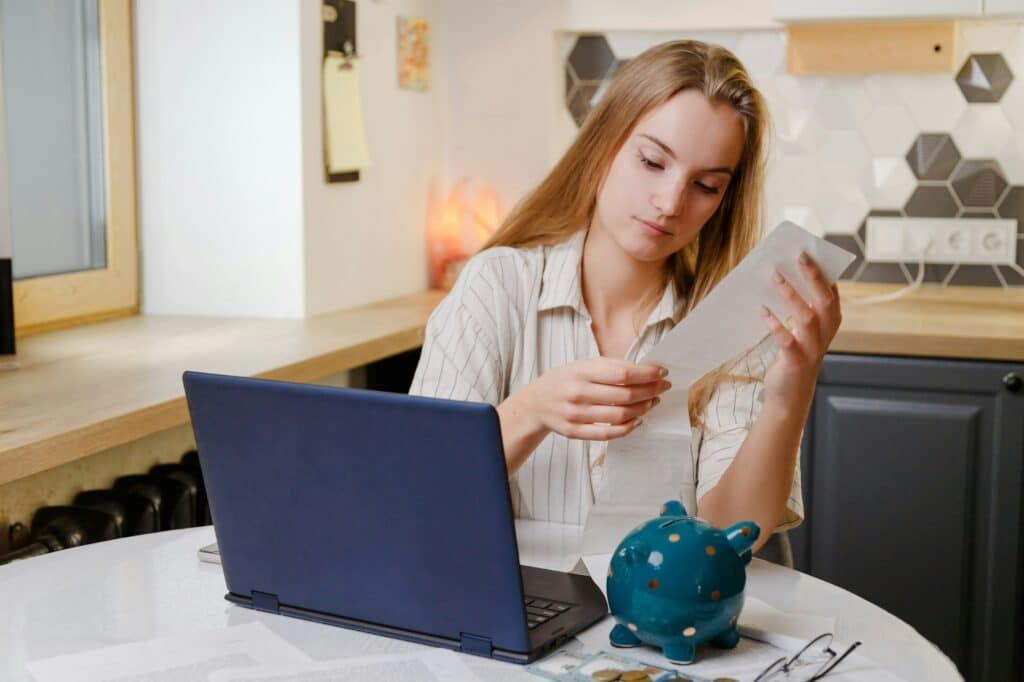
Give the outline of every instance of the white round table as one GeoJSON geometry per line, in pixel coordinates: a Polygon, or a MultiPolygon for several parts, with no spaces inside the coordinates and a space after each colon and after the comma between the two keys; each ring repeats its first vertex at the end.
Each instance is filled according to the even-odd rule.
{"type": "MultiPolygon", "coordinates": [[[[223,599],[226,589],[220,566],[198,561],[197,549],[216,540],[212,526],[144,535],[77,548],[0,567],[0,681],[13,682],[32,681],[26,662],[121,644],[258,621],[315,659],[410,651],[420,645],[236,607],[223,599]]],[[[909,681],[928,680],[932,682],[961,679],[954,665],[939,650],[902,621],[853,594],[802,573],[754,559],[748,569],[747,592],[779,610],[837,618],[836,639],[845,642],[860,640],[865,644],[857,651],[879,666],[909,681]]],[[[522,564],[568,571],[577,562],[581,527],[518,520],[516,524],[522,564]]],[[[466,662],[482,680],[539,680],[516,666],[467,655],[466,662]]],[[[842,666],[825,679],[843,680],[842,666]]]]}

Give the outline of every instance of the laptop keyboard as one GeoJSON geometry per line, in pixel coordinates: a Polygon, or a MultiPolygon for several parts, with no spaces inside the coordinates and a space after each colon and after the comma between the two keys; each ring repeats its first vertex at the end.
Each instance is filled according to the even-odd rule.
{"type": "Polygon", "coordinates": [[[569,610],[573,606],[571,605],[539,597],[525,596],[524,601],[529,629],[531,630],[569,610]]]}

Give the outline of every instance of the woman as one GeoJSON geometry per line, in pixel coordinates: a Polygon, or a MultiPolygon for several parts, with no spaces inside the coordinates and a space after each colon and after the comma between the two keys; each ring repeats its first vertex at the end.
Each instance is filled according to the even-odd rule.
{"type": "MultiPolygon", "coordinates": [[[[497,405],[515,512],[520,517],[582,524],[603,483],[603,457],[608,441],[630,434],[669,387],[663,368],[637,362],[749,252],[759,238],[768,123],[765,102],[734,55],[723,48],[694,41],[676,41],[653,47],[624,65],[566,153],[546,178],[512,212],[481,252],[468,261],[454,287],[428,321],[422,356],[410,393],[487,402],[497,405]]],[[[692,485],[680,492],[686,510],[721,528],[741,520],[755,520],[762,529],[757,550],[776,532],[798,525],[803,516],[797,453],[821,361],[840,323],[839,295],[804,254],[798,266],[815,294],[806,301],[776,272],[776,285],[791,306],[792,330],[764,308],[765,342],[697,383],[690,391],[689,417],[694,428],[690,451],[678,453],[690,463],[692,485]]]]}

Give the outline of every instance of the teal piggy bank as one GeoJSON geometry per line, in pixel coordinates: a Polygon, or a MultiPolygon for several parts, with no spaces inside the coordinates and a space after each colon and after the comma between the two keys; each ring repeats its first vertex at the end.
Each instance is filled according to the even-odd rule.
{"type": "Polygon", "coordinates": [[[607,578],[607,591],[610,610],[617,623],[610,634],[611,645],[618,647],[633,647],[643,643],[661,648],[665,657],[676,663],[692,663],[698,645],[705,643],[721,648],[734,648],[739,640],[736,624],[743,605],[746,566],[751,559],[751,547],[759,535],[759,527],[754,522],[741,522],[723,530],[714,528],[701,520],[687,516],[683,506],[676,500],[663,505],[660,516],[642,524],[623,538],[612,556],[607,578]]]}

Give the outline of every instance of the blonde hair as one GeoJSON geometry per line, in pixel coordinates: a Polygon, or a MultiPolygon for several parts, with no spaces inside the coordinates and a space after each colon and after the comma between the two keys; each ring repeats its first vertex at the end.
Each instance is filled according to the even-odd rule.
{"type": "MultiPolygon", "coordinates": [[[[688,312],[754,247],[761,235],[762,198],[769,124],[766,103],[739,60],[726,48],[698,41],[680,40],[654,46],[628,62],[615,76],[599,104],[591,111],[571,146],[543,181],[515,207],[483,248],[502,246],[525,247],[558,243],[591,223],[600,187],[616,154],[643,116],[684,89],[696,89],[712,102],[728,104],[739,114],[745,137],[742,155],[718,208],[701,229],[696,239],[669,258],[668,273],[688,312]]],[[[689,416],[696,425],[717,384],[725,378],[750,381],[754,379],[728,374],[723,366],[697,383],[690,392],[689,416]]]]}

